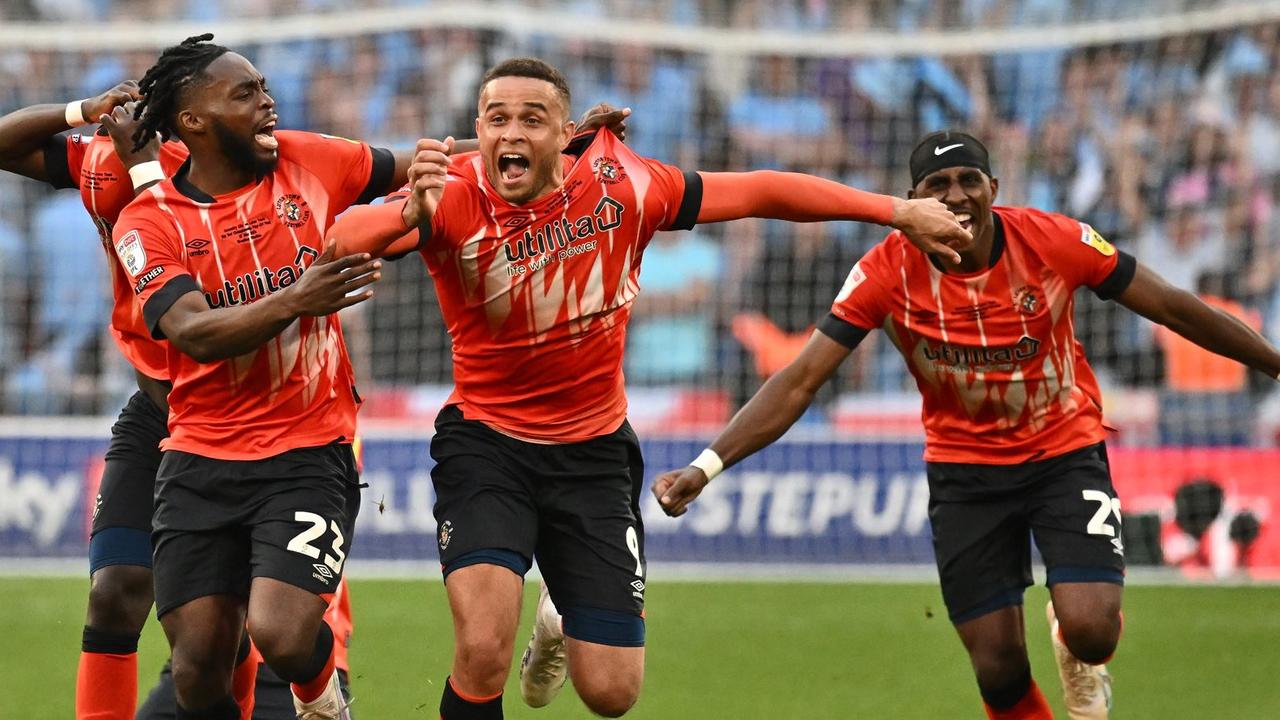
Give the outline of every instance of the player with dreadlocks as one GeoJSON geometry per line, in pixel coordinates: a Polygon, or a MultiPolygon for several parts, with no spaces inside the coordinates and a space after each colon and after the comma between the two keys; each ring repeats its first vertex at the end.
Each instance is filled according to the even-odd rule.
{"type": "Polygon", "coordinates": [[[358,142],[301,132],[275,132],[276,112],[264,79],[249,61],[201,34],[166,50],[138,85],[144,98],[136,110],[135,151],[156,137],[181,139],[191,154],[171,178],[150,186],[123,212],[114,231],[114,250],[136,293],[142,317],[153,337],[168,339],[170,431],[156,478],[153,564],[157,613],[171,644],[178,718],[238,719],[240,711],[231,694],[232,672],[245,623],[268,666],[292,684],[296,711],[304,718],[347,718],[335,671],[335,637],[322,617],[339,580],[359,500],[358,481],[352,449],[357,399],[337,311],[372,296],[365,287],[378,279],[378,264],[361,255],[337,258],[322,246],[323,231],[337,214],[355,202],[367,201],[398,180],[394,155],[358,142]]]}
{"type": "MultiPolygon", "coordinates": [[[[133,150],[158,137],[182,139],[192,154],[171,179],[149,188],[124,214],[115,230],[114,250],[131,279],[144,322],[153,335],[170,339],[168,366],[174,380],[168,438],[157,478],[154,559],[157,610],[171,642],[179,718],[235,718],[227,691],[235,645],[245,618],[268,666],[293,683],[296,710],[305,718],[347,717],[334,677],[333,634],[320,621],[325,599],[339,580],[359,500],[350,448],[357,400],[336,310],[367,299],[379,266],[364,255],[340,258],[321,245],[324,231],[336,214],[403,182],[410,159],[340,138],[275,130],[274,103],[253,64],[202,35],[166,50],[142,80],[133,150]]],[[[619,128],[627,112],[596,108],[591,124],[619,128]]]]}

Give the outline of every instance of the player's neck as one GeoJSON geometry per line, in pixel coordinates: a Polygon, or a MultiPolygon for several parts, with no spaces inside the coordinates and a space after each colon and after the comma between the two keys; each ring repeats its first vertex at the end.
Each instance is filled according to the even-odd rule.
{"type": "Polygon", "coordinates": [[[987,269],[992,266],[994,248],[995,228],[994,221],[989,221],[979,233],[973,248],[969,251],[961,254],[961,262],[954,267],[954,271],[963,274],[973,274],[987,269]]]}
{"type": "Polygon", "coordinates": [[[190,167],[186,178],[189,183],[210,196],[217,196],[227,194],[252,183],[258,179],[251,170],[243,167],[241,163],[234,162],[221,153],[196,153],[193,149],[190,167]]]}

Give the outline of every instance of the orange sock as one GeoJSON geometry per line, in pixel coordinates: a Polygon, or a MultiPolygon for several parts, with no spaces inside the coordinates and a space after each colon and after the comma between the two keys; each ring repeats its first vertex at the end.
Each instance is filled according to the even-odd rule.
{"type": "Polygon", "coordinates": [[[240,720],[251,720],[255,704],[255,693],[256,679],[261,657],[245,633],[233,673],[233,695],[240,710],[240,720]]]}
{"type": "Polygon", "coordinates": [[[292,683],[291,687],[295,696],[303,702],[312,702],[321,696],[327,688],[331,677],[335,670],[335,656],[331,646],[328,659],[322,670],[311,680],[301,684],[292,683]]]}
{"type": "Polygon", "coordinates": [[[990,720],[1053,720],[1053,715],[1050,707],[1037,685],[1033,680],[1027,693],[1017,704],[1010,708],[1003,710],[997,710],[984,703],[987,716],[990,720]]]}
{"type": "Polygon", "coordinates": [[[133,720],[136,707],[138,683],[137,643],[139,635],[119,635],[93,630],[86,626],[82,638],[82,650],[77,671],[75,720],[133,720]]]}

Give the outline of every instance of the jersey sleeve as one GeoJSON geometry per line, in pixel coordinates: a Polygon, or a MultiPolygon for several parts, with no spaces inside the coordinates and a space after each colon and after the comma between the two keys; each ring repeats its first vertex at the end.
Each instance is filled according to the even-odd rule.
{"type": "Polygon", "coordinates": [[[382,195],[390,183],[395,167],[394,157],[389,150],[373,147],[358,141],[316,133],[293,132],[283,136],[295,145],[294,152],[299,162],[307,165],[323,184],[333,200],[330,206],[335,215],[353,204],[365,204],[382,195]]]}
{"type": "Polygon", "coordinates": [[[181,296],[200,289],[185,264],[181,241],[175,229],[149,216],[144,207],[127,209],[122,215],[113,232],[113,245],[118,260],[133,284],[133,289],[142,307],[144,320],[154,339],[163,339],[164,335],[159,326],[159,320],[181,296]]]}
{"type": "Polygon", "coordinates": [[[674,166],[668,165],[652,159],[643,159],[652,179],[646,202],[659,204],[657,208],[650,208],[650,212],[657,211],[661,219],[658,230],[688,230],[694,228],[702,202],[702,178],[695,172],[684,172],[674,166]]]}
{"type": "Polygon", "coordinates": [[[849,347],[854,347],[870,331],[880,327],[890,312],[891,295],[887,284],[896,273],[893,265],[889,260],[890,255],[889,240],[876,246],[854,264],[833,303],[830,315],[819,323],[819,329],[833,339],[849,347]]]}
{"type": "Polygon", "coordinates": [[[1045,215],[1043,222],[1049,223],[1056,231],[1052,249],[1060,257],[1056,268],[1072,289],[1082,286],[1088,287],[1104,300],[1112,299],[1122,293],[1130,283],[1136,271],[1136,260],[1130,255],[1118,250],[1089,224],[1058,215],[1045,215]]]}
{"type": "Polygon", "coordinates": [[[93,141],[93,136],[79,133],[65,133],[51,136],[43,149],[43,159],[49,184],[53,187],[59,189],[79,188],[82,167],[89,144],[93,141]]]}
{"type": "Polygon", "coordinates": [[[485,226],[486,222],[485,214],[481,205],[482,192],[478,185],[462,176],[451,173],[447,176],[445,187],[439,203],[430,221],[430,229],[426,241],[420,243],[420,249],[424,251],[432,247],[451,246],[457,243],[459,238],[470,236],[485,226]]]}

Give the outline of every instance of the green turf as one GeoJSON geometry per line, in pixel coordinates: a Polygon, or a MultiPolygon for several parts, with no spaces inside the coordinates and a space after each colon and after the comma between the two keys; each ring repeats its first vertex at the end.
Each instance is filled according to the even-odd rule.
{"type": "MultiPolygon", "coordinates": [[[[941,610],[938,590],[926,585],[691,584],[658,582],[648,590],[649,650],[645,691],[631,718],[659,720],[739,718],[982,718],[982,713],[964,654],[941,610]]],[[[1134,588],[1126,593],[1126,629],[1120,653],[1111,667],[1116,679],[1116,719],[1280,718],[1280,588],[1134,588]]],[[[351,585],[357,626],[352,656],[357,717],[362,720],[434,718],[451,651],[450,619],[439,582],[356,581],[351,585]]],[[[86,582],[61,579],[0,579],[0,636],[5,637],[0,718],[63,720],[72,716],[72,697],[86,582]]],[[[1042,611],[1045,590],[1033,589],[1028,596],[1030,647],[1035,674],[1063,719],[1042,611]]],[[[507,718],[589,718],[569,688],[548,710],[534,711],[522,706],[515,682],[508,685],[507,718]]],[[[143,677],[151,677],[163,660],[163,636],[153,621],[143,635],[143,677]]],[[[530,589],[524,620],[530,620],[534,587],[530,589]]]]}

